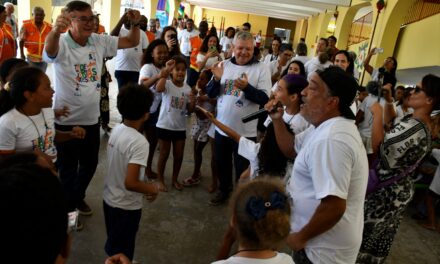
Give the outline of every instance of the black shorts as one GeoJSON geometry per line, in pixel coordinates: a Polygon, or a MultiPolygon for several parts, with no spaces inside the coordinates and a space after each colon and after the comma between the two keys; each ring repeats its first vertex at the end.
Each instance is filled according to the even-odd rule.
{"type": "Polygon", "coordinates": [[[157,135],[158,138],[163,140],[170,141],[185,140],[186,138],[186,131],[177,131],[159,128],[160,127],[156,127],[157,135]]]}

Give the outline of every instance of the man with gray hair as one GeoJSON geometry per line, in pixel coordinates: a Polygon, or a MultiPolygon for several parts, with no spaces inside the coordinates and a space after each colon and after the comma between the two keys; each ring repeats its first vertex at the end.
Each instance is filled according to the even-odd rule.
{"type": "Polygon", "coordinates": [[[33,8],[32,15],[34,19],[25,20],[20,30],[20,38],[19,43],[20,51],[20,55],[22,59],[26,59],[31,65],[39,68],[45,72],[47,67],[47,63],[42,60],[42,54],[46,37],[52,29],[52,25],[44,21],[45,15],[44,9],[37,6],[33,8]],[[27,50],[27,57],[25,56],[24,51],[24,46],[27,50]]]}
{"type": "MultiPolygon", "coordinates": [[[[260,62],[253,56],[254,48],[254,40],[251,33],[244,31],[240,31],[235,36],[233,43],[233,51],[234,57],[223,62],[218,63],[212,67],[212,71],[214,76],[208,85],[208,94],[211,98],[218,97],[217,110],[217,119],[224,124],[230,127],[239,134],[247,138],[255,141],[257,134],[257,119],[244,124],[241,119],[245,116],[255,112],[268,101],[268,96],[271,86],[271,76],[268,68],[265,64],[260,62]]],[[[238,154],[238,144],[220,130],[216,128],[215,137],[215,154],[219,179],[219,191],[209,204],[217,205],[226,201],[232,189],[232,155],[234,158],[234,163],[236,180],[248,166],[249,162],[238,154]]]]}
{"type": "Polygon", "coordinates": [[[6,9],[7,16],[6,19],[6,24],[7,22],[10,26],[11,24],[13,34],[15,40],[18,36],[18,29],[17,20],[14,14],[15,9],[14,5],[10,2],[5,2],[4,5],[6,9]]]}

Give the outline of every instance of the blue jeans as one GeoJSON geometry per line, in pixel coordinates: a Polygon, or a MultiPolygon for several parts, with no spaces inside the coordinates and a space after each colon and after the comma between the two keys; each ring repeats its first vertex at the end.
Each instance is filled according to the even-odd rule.
{"type": "Polygon", "coordinates": [[[118,85],[118,89],[120,90],[125,84],[129,83],[133,83],[137,84],[139,80],[139,71],[125,71],[115,70],[115,78],[117,79],[118,85]]]}
{"type": "Polygon", "coordinates": [[[103,205],[107,237],[105,245],[105,250],[108,256],[114,255],[118,253],[123,253],[131,260],[133,259],[135,244],[136,235],[138,230],[139,224],[141,217],[142,209],[134,210],[126,210],[109,206],[104,200],[103,205]]]}
{"type": "MultiPolygon", "coordinates": [[[[68,204],[68,210],[72,212],[85,197],[86,190],[96,170],[98,162],[98,158],[100,143],[100,128],[99,124],[94,124],[96,125],[80,126],[86,130],[86,134],[84,139],[74,139],[61,143],[57,143],[57,150],[58,154],[57,163],[59,171],[59,176],[64,189],[68,204]]],[[[56,129],[62,131],[71,131],[73,126],[67,126],[55,124],[56,129]]]]}
{"type": "MultiPolygon", "coordinates": [[[[217,165],[217,171],[219,179],[219,189],[223,194],[227,195],[231,192],[233,188],[232,179],[232,159],[233,157],[235,171],[236,181],[237,181],[243,172],[243,171],[247,169],[249,165],[249,161],[243,157],[238,154],[238,143],[232,139],[228,137],[219,134],[216,130],[215,135],[215,154],[217,165]]],[[[248,139],[255,141],[257,139],[254,137],[248,139]]]]}

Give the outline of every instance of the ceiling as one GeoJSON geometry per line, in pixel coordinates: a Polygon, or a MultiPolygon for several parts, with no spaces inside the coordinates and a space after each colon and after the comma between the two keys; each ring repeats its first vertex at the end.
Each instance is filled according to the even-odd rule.
{"type": "Polygon", "coordinates": [[[327,11],[334,11],[337,6],[350,6],[352,0],[219,0],[185,0],[185,2],[198,6],[202,8],[206,8],[231,11],[258,15],[296,21],[327,11]]]}

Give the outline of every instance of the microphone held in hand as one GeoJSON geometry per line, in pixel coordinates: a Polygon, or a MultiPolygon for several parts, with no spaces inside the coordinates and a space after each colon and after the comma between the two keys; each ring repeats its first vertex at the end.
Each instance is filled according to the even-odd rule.
{"type": "Polygon", "coordinates": [[[262,108],[257,111],[246,116],[242,118],[242,122],[245,123],[249,122],[253,120],[257,119],[262,116],[269,113],[273,113],[277,111],[278,107],[282,107],[282,105],[279,101],[272,109],[271,111],[268,111],[264,108],[262,108]]]}

